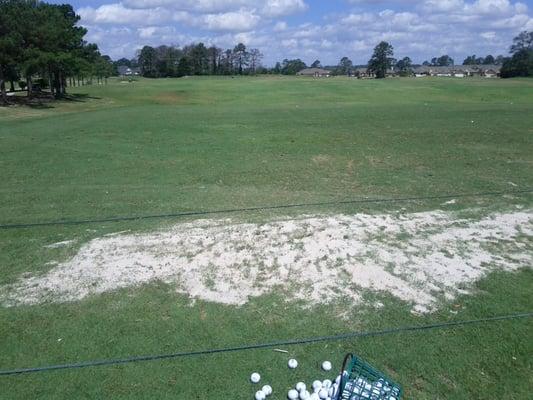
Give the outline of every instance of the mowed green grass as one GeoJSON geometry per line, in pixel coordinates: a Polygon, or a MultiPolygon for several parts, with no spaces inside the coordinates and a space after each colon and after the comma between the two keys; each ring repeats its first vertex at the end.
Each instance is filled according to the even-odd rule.
{"type": "MultiPolygon", "coordinates": [[[[0,108],[0,224],[25,223],[353,199],[367,197],[402,197],[533,188],[533,80],[496,80],[410,79],[364,81],[341,78],[319,80],[290,78],[176,79],[146,80],[72,89],[80,100],[53,104],[51,108],[0,108]]],[[[473,294],[443,305],[435,315],[412,316],[409,306],[384,294],[376,295],[386,306],[378,311],[368,307],[353,309],[350,304],[303,309],[297,304],[287,304],[274,293],[237,308],[198,301],[193,305],[166,285],[158,284],[96,296],[76,303],[0,309],[0,369],[225,346],[445,320],[463,319],[533,310],[533,275],[530,270],[492,275],[479,283],[473,294]]],[[[318,362],[328,358],[337,366],[346,351],[355,351],[404,384],[407,398],[426,399],[529,398],[533,380],[532,365],[533,339],[531,319],[467,328],[286,348],[301,361],[301,368],[288,375],[286,367],[287,356],[267,350],[177,360],[0,378],[0,399],[49,398],[113,398],[122,399],[220,398],[251,399],[255,390],[246,380],[251,372],[258,369],[274,386],[276,398],[283,399],[290,384],[319,376],[318,362]]],[[[47,261],[67,259],[77,248],[45,249],[44,245],[77,237],[77,245],[108,232],[154,230],[177,221],[149,220],[145,221],[0,230],[0,286],[13,282],[24,272],[45,273],[47,261]]],[[[436,209],[442,201],[422,201],[408,204],[311,207],[273,212],[232,215],[242,220],[267,219],[278,215],[320,212],[382,212],[404,207],[411,211],[436,209]]],[[[453,209],[481,208],[498,212],[516,205],[532,207],[532,194],[462,199],[453,209]]]]}

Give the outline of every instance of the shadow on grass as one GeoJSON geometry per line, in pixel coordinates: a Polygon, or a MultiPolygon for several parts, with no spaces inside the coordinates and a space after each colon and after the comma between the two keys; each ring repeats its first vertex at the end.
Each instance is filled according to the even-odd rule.
{"type": "Polygon", "coordinates": [[[35,109],[48,109],[55,108],[54,103],[63,101],[68,102],[78,102],[82,103],[91,100],[100,100],[100,97],[91,96],[85,93],[67,94],[56,98],[51,92],[46,92],[42,91],[40,92],[35,92],[30,98],[25,95],[13,96],[9,97],[6,103],[0,102],[0,106],[8,107],[11,106],[26,106],[35,109]]]}
{"type": "Polygon", "coordinates": [[[102,97],[90,96],[89,94],[83,93],[79,93],[75,94],[68,94],[61,97],[57,100],[71,101],[76,102],[84,102],[90,100],[100,100],[101,98],[102,97]]]}

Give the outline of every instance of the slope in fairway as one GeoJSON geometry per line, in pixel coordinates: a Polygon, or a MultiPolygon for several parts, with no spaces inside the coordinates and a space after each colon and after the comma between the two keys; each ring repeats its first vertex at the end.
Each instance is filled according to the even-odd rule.
{"type": "MultiPolygon", "coordinates": [[[[340,204],[218,215],[203,222],[194,217],[0,230],[0,369],[225,346],[448,320],[533,310],[532,246],[533,194],[517,193],[509,195],[458,197],[398,203],[340,204]],[[126,283],[113,287],[108,272],[126,283]],[[178,285],[186,278],[198,286],[178,285]],[[220,293],[235,295],[224,302],[220,293]],[[182,275],[172,273],[178,264],[182,275]]],[[[270,78],[146,80],[75,89],[84,101],[55,103],[50,109],[0,108],[1,189],[0,220],[3,224],[87,219],[357,199],[526,190],[533,188],[533,82],[529,80],[458,80],[448,79],[364,81],[343,78],[321,79],[270,78]]],[[[404,385],[407,398],[528,398],[531,382],[531,320],[526,320],[447,331],[287,348],[289,355],[265,350],[201,358],[2,378],[0,398],[251,398],[255,390],[246,380],[254,369],[273,385],[276,398],[284,398],[290,384],[320,376],[319,362],[331,358],[335,371],[345,351],[356,351],[404,385]],[[291,355],[299,359],[301,368],[288,375],[285,363],[291,355]]]]}

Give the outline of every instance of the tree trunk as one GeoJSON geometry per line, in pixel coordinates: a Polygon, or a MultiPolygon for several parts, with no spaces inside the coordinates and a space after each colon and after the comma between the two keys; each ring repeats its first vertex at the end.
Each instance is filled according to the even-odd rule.
{"type": "Polygon", "coordinates": [[[0,100],[3,104],[7,104],[7,95],[5,87],[5,83],[2,65],[0,65],[0,100]]]}
{"type": "Polygon", "coordinates": [[[0,66],[0,88],[1,96],[0,96],[2,104],[7,104],[7,95],[6,91],[5,82],[2,71],[0,66]]]}
{"type": "Polygon", "coordinates": [[[14,82],[12,79],[10,82],[10,90],[11,92],[15,92],[15,87],[14,82]]]}
{"type": "Polygon", "coordinates": [[[33,94],[32,79],[31,75],[27,75],[26,79],[27,89],[27,97],[30,98],[31,98],[33,94]]]}
{"type": "Polygon", "coordinates": [[[49,85],[51,94],[54,95],[54,86],[53,79],[51,74],[49,74],[49,85]]]}
{"type": "Polygon", "coordinates": [[[63,72],[61,75],[61,82],[62,90],[61,94],[64,95],[66,95],[67,91],[67,80],[63,72]]]}

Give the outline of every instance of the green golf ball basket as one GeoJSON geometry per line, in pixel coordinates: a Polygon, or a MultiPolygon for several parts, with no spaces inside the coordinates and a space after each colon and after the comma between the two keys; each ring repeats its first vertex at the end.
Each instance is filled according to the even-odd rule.
{"type": "Polygon", "coordinates": [[[341,372],[341,379],[338,393],[335,400],[400,400],[402,394],[402,390],[401,386],[394,382],[384,374],[374,368],[368,363],[352,354],[346,354],[341,372]]]}

